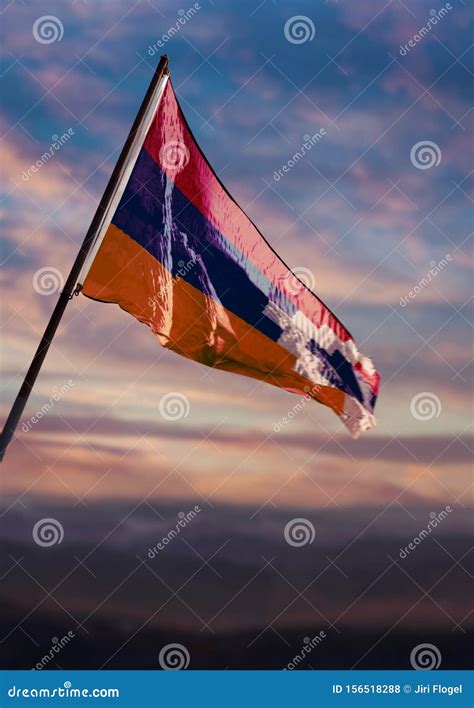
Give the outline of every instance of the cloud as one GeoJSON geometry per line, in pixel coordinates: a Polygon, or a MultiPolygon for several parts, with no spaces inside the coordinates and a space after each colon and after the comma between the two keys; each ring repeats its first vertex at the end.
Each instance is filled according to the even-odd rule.
{"type": "MultiPolygon", "coordinates": [[[[206,5],[168,44],[172,77],[193,130],[220,177],[290,267],[305,266],[315,275],[315,291],[344,321],[384,375],[375,434],[355,444],[338,435],[339,422],[320,406],[304,411],[298,421],[271,440],[265,438],[295,403],[294,397],[255,382],[192,364],[160,348],[152,333],[117,308],[77,299],[70,303],[31,400],[30,412],[41,407],[55,388],[71,378],[76,384],[51,413],[14,445],[8,458],[27,475],[21,482],[56,495],[76,492],[127,497],[156,485],[167,496],[216,492],[218,497],[265,500],[275,492],[279,502],[323,504],[340,491],[344,505],[394,498],[406,483],[419,478],[407,494],[411,501],[438,499],[442,491],[422,468],[448,445],[435,469],[437,475],[453,464],[459,494],[465,481],[465,438],[456,439],[469,425],[466,322],[472,263],[468,253],[470,219],[468,107],[469,79],[466,56],[449,68],[470,43],[464,9],[457,6],[430,37],[402,60],[397,49],[430,10],[425,2],[410,12],[399,3],[302,4],[302,8],[316,23],[316,39],[301,46],[284,39],[285,7],[245,2],[222,8],[206,5]],[[177,428],[157,424],[157,402],[169,390],[184,391],[191,401],[194,418],[177,428]],[[443,414],[425,427],[408,416],[411,397],[422,389],[435,392],[442,400],[443,414]],[[424,138],[438,143],[443,155],[439,166],[421,171],[410,162],[410,147],[424,138]],[[303,136],[324,127],[328,135],[277,183],[272,174],[300,148],[303,136]],[[453,262],[402,311],[398,301],[424,277],[429,266],[450,252],[453,262]],[[298,471],[312,453],[322,448],[305,472],[298,471]],[[356,474],[361,485],[343,486],[356,474]],[[59,472],[40,474],[49,463],[59,472]],[[182,475],[172,471],[183,458],[182,475]],[[239,470],[227,480],[224,468],[239,470]]],[[[133,6],[108,0],[95,9],[92,23],[86,3],[53,3],[48,10],[65,24],[62,42],[45,46],[33,40],[32,26],[39,9],[14,2],[4,14],[6,25],[4,90],[8,96],[1,113],[6,191],[1,207],[5,238],[3,357],[7,410],[56,300],[36,293],[31,282],[40,267],[51,266],[67,275],[147,85],[156,58],[146,51],[176,19],[181,6],[177,0],[162,10],[145,2],[133,6]],[[48,149],[52,135],[74,127],[74,137],[26,181],[21,176],[48,149]]]]}

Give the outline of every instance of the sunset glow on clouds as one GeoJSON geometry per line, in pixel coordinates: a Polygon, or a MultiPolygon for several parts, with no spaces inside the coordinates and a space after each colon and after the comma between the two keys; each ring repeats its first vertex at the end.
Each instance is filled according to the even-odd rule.
{"type": "MultiPolygon", "coordinates": [[[[472,200],[469,153],[469,71],[472,67],[467,10],[460,2],[432,33],[402,58],[399,49],[429,17],[430,5],[422,1],[409,13],[401,3],[299,3],[317,27],[314,41],[299,45],[286,41],[283,30],[290,9],[268,2],[257,9],[248,1],[217,8],[208,3],[166,44],[173,83],[193,133],[223,182],[289,266],[310,269],[315,291],[348,327],[363,350],[372,356],[383,378],[375,428],[367,440],[352,442],[328,409],[308,403],[277,430],[299,399],[267,385],[199,366],[165,351],[147,329],[117,308],[77,298],[71,301],[23,420],[28,420],[69,379],[74,384],[28,432],[20,432],[4,464],[4,489],[12,502],[23,488],[30,495],[93,499],[142,497],[215,499],[231,503],[304,507],[456,502],[469,503],[470,338],[472,200]],[[159,400],[170,391],[186,395],[190,414],[176,421],[165,421],[159,414],[159,400]],[[435,142],[441,153],[439,165],[419,170],[409,157],[412,146],[422,141],[435,142]],[[273,177],[311,135],[323,127],[327,135],[279,181],[273,177]],[[425,391],[441,403],[438,416],[417,420],[409,410],[414,396],[425,391]],[[450,262],[403,307],[399,303],[447,253],[450,262]]],[[[15,3],[4,13],[3,91],[10,98],[2,104],[3,196],[1,207],[4,240],[2,358],[4,385],[1,416],[6,416],[56,299],[36,293],[32,281],[39,268],[54,267],[65,279],[158,60],[148,50],[175,22],[181,5],[171,2],[159,13],[150,3],[100,2],[91,23],[86,4],[53,2],[47,11],[59,17],[65,29],[61,42],[43,45],[34,40],[31,30],[40,6],[15,3]],[[75,133],[41,168],[25,181],[23,175],[68,128],[75,133]]]]}

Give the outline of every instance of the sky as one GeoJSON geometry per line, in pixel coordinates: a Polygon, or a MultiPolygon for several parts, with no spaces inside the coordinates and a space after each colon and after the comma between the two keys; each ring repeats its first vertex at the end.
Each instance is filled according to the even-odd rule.
{"type": "Polygon", "coordinates": [[[364,353],[372,357],[382,378],[375,429],[354,442],[332,412],[313,402],[296,408],[300,398],[250,379],[209,369],[162,349],[150,331],[118,308],[78,297],[71,300],[1,471],[5,505],[23,506],[29,499],[53,499],[74,505],[104,500],[155,499],[250,505],[254,511],[281,507],[341,510],[350,507],[469,507],[472,481],[470,459],[471,384],[472,174],[472,15],[463,0],[442,4],[377,0],[311,2],[202,0],[197,4],[158,0],[41,2],[14,0],[1,5],[2,57],[0,126],[2,154],[2,418],[7,414],[98,203],[162,51],[167,51],[173,85],[194,135],[221,180],[280,255],[343,321],[364,353]],[[185,415],[162,417],[159,403],[170,393],[183,404],[185,415]],[[279,175],[306,139],[319,132],[321,137],[304,157],[279,175]]]}

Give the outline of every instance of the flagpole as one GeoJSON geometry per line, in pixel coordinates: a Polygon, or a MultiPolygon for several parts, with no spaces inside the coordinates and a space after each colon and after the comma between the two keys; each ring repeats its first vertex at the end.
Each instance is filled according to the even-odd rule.
{"type": "Polygon", "coordinates": [[[128,157],[133,147],[145,117],[149,111],[155,97],[160,80],[168,73],[168,58],[165,54],[161,58],[121,152],[108,183],[62,291],[19,391],[11,409],[0,436],[0,461],[2,461],[8,446],[12,439],[40,370],[68,303],[73,296],[79,276],[104,220],[104,216],[109,210],[110,204],[119,187],[124,175],[128,157]]]}

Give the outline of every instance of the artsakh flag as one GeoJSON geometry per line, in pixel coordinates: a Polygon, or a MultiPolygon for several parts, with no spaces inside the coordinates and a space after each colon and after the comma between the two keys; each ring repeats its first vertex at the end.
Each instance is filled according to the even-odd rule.
{"type": "Polygon", "coordinates": [[[376,424],[373,414],[380,378],[369,359],[360,355],[350,334],[328,308],[287,267],[222,185],[198,146],[187,124],[168,78],[161,100],[119,204],[83,283],[82,293],[91,298],[116,304],[150,327],[163,346],[183,356],[211,367],[255,378],[292,392],[308,396],[332,408],[354,436],[376,424]]]}

